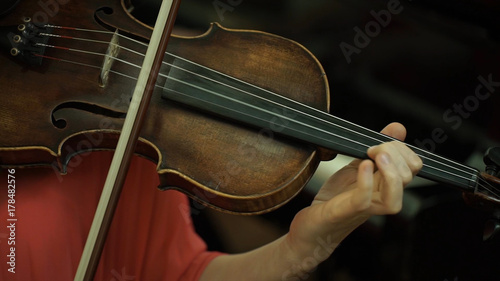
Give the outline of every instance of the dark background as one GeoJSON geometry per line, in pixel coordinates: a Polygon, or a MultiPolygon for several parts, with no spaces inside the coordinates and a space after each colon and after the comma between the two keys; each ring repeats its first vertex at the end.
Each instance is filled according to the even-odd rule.
{"type": "MultiPolygon", "coordinates": [[[[483,169],[482,152],[500,142],[500,134],[495,123],[500,120],[498,92],[493,90],[488,98],[481,100],[475,98],[475,89],[480,84],[478,76],[499,82],[499,33],[500,7],[496,1],[420,1],[316,0],[302,1],[224,0],[217,1],[185,0],[181,6],[176,24],[202,34],[213,21],[230,28],[262,30],[295,40],[310,50],[324,66],[330,82],[333,114],[377,131],[391,121],[401,121],[408,129],[407,143],[416,145],[432,138],[436,130],[443,133],[434,141],[436,153],[483,169]],[[373,28],[369,42],[347,60],[339,45],[348,44],[355,47],[356,27],[364,31],[367,25],[373,28]],[[373,13],[380,14],[382,10],[388,10],[388,5],[397,5],[399,13],[392,14],[387,26],[375,30],[373,13]],[[453,113],[446,118],[444,114],[450,110],[455,111],[458,105],[464,110],[461,115],[453,113]]],[[[459,191],[433,184],[408,189],[403,210],[400,215],[375,218],[354,232],[331,257],[309,276],[303,276],[303,280],[500,280],[499,260],[500,246],[499,238],[482,242],[483,225],[492,215],[465,205],[459,191]]],[[[231,252],[244,251],[265,243],[285,233],[293,214],[310,202],[312,193],[305,191],[284,208],[266,215],[257,217],[237,217],[215,213],[207,209],[193,216],[198,230],[207,241],[210,249],[231,252]]],[[[132,1],[134,15],[151,25],[154,21],[154,11],[159,7],[158,0],[138,1],[132,1]]]]}

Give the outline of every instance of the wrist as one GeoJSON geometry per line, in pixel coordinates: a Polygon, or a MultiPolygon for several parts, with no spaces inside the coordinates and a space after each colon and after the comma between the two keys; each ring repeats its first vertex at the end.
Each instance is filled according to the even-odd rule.
{"type": "Polygon", "coordinates": [[[282,276],[282,280],[302,280],[322,262],[330,256],[339,245],[340,241],[336,239],[335,235],[331,234],[322,236],[318,236],[313,240],[303,243],[298,244],[294,238],[289,233],[283,237],[282,244],[282,248],[284,248],[286,252],[285,257],[287,257],[287,266],[282,276]]]}

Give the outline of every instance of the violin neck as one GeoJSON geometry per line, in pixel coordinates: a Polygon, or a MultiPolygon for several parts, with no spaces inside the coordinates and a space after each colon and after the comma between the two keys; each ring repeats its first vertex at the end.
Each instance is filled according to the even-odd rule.
{"type": "MultiPolygon", "coordinates": [[[[343,154],[357,158],[367,159],[367,148],[385,142],[397,140],[388,136],[362,127],[327,113],[271,92],[262,88],[254,86],[221,73],[180,59],[175,58],[164,87],[162,98],[172,100],[258,128],[299,140],[343,154]]],[[[437,182],[454,186],[466,191],[474,191],[477,186],[479,171],[459,163],[418,148],[410,146],[422,159],[424,164],[418,175],[437,182]]]]}

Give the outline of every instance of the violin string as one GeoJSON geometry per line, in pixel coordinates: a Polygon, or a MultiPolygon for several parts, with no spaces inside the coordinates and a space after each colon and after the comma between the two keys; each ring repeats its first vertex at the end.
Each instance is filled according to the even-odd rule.
{"type": "MultiPolygon", "coordinates": [[[[226,74],[209,68],[205,66],[191,61],[184,58],[168,52],[166,52],[166,55],[179,59],[207,70],[237,81],[246,85],[268,93],[268,94],[277,96],[277,94],[273,92],[263,88],[257,86],[242,80],[237,79],[226,74]]],[[[475,170],[472,168],[457,162],[453,162],[450,160],[438,155],[433,154],[434,157],[441,158],[442,161],[446,161],[451,162],[456,165],[460,165],[462,168],[469,169],[471,175],[475,175],[475,170]]],[[[379,143],[383,143],[384,141],[379,139],[375,139],[369,136],[353,130],[340,126],[342,129],[347,130],[353,133],[357,134],[370,138],[379,142],[379,143]]],[[[419,156],[423,158],[428,158],[422,152],[428,154],[430,153],[412,145],[406,144],[415,151],[415,150],[420,151],[419,156]]],[[[119,36],[125,39],[142,45],[147,48],[147,44],[143,42],[129,38],[121,34],[119,36]]],[[[198,76],[202,78],[210,80],[223,86],[233,87],[216,80],[201,76],[197,73],[190,73],[198,76]]],[[[317,109],[304,104],[300,105],[305,106],[319,114],[324,114],[326,113],[317,109]]],[[[341,120],[361,129],[366,129],[356,124],[346,120],[341,120]]],[[[428,160],[439,163],[453,169],[457,169],[448,165],[443,162],[438,162],[432,159],[428,159],[428,160]]],[[[175,67],[181,70],[186,71],[186,70],[174,65],[168,64],[170,63],[162,62],[165,64],[172,67],[175,67]]],[[[291,102],[297,104],[298,102],[289,98],[281,96],[279,97],[284,98],[291,102]]],[[[388,136],[381,134],[377,132],[373,131],[374,134],[385,137],[388,137],[388,136]]],[[[247,94],[252,94],[247,91],[236,89],[247,94]]],[[[400,141],[394,138],[390,137],[393,141],[400,141]]],[[[288,109],[296,111],[294,108],[287,107],[288,109]]],[[[338,126],[340,125],[329,122],[332,125],[338,126]]],[[[331,115],[333,118],[340,119],[338,117],[331,115]]],[[[310,117],[316,118],[316,116],[310,115],[310,117]]],[[[254,97],[261,98],[261,97],[253,95],[254,97]]],[[[144,56],[143,54],[139,53],[140,55],[144,56]]]]}
{"type": "MultiPolygon", "coordinates": [[[[171,56],[185,61],[189,63],[194,64],[205,69],[227,77],[231,79],[235,79],[234,77],[230,77],[225,74],[206,67],[170,53],[166,52],[166,54],[171,56]]],[[[49,26],[55,28],[84,31],[87,32],[96,32],[110,34],[114,34],[113,32],[107,31],[97,31],[93,30],[58,26],[49,26]]],[[[106,41],[102,41],[96,40],[79,38],[67,36],[55,35],[54,36],[72,39],[92,41],[104,44],[114,44],[106,41]]],[[[124,39],[147,47],[146,43],[133,39],[118,33],[118,37],[119,36],[124,39]]],[[[342,129],[350,131],[353,133],[362,135],[363,137],[367,137],[380,143],[384,142],[383,140],[377,139],[363,134],[357,131],[352,130],[347,128],[342,128],[342,129]]],[[[254,87],[266,92],[269,94],[276,95],[276,94],[272,92],[262,88],[240,80],[236,79],[239,82],[243,83],[251,87],[254,87]]],[[[426,158],[431,161],[438,162],[423,155],[422,150],[416,147],[409,144],[405,144],[414,150],[419,150],[420,152],[419,156],[425,159],[426,158]]],[[[123,48],[128,51],[136,54],[141,56],[145,55],[141,53],[126,47],[120,46],[120,48],[123,48]]],[[[474,175],[474,169],[461,164],[453,162],[456,165],[460,165],[464,168],[471,170],[474,175]]],[[[355,126],[362,129],[366,129],[354,123],[343,120],[345,122],[350,123],[350,125],[355,126]]],[[[309,106],[309,110],[313,110],[320,114],[324,114],[325,113],[309,106]]],[[[230,86],[225,84],[218,81],[212,79],[211,78],[212,82],[218,83],[224,86],[230,86]]],[[[116,58],[114,59],[119,60],[124,63],[127,63],[135,67],[139,67],[137,65],[133,65],[123,60],[116,58]]],[[[442,160],[450,162],[450,160],[442,157],[438,155],[433,155],[433,156],[442,158],[442,160]]],[[[454,167],[452,167],[447,164],[439,163],[450,167],[448,168],[457,169],[454,167]]],[[[163,63],[168,65],[172,67],[177,67],[164,62],[163,63]]],[[[290,102],[296,103],[296,101],[289,99],[290,102]]],[[[248,91],[243,91],[247,94],[251,94],[248,91]]],[[[380,133],[372,131],[375,135],[380,133]]],[[[395,141],[400,141],[393,138],[391,139],[395,141]]],[[[429,152],[424,151],[425,155],[429,152]]],[[[292,108],[288,108],[291,110],[296,110],[292,108]]],[[[380,134],[380,136],[387,136],[380,134]]],[[[199,74],[194,74],[199,76],[199,74]]],[[[314,118],[316,116],[311,116],[314,118]]],[[[332,124],[338,126],[337,124],[332,124]]]]}
{"type": "MultiPolygon", "coordinates": [[[[109,44],[107,41],[103,41],[67,36],[63,36],[55,34],[51,36],[69,39],[81,40],[94,42],[98,43],[109,44]]],[[[71,51],[86,53],[97,55],[103,55],[101,54],[72,48],[68,48],[46,45],[47,47],[51,47],[63,49],[71,51]]],[[[115,59],[128,64],[135,67],[139,67],[133,64],[126,61],[115,58],[115,59]]],[[[142,56],[142,53],[126,48],[126,50],[134,53],[142,56]]],[[[371,138],[381,143],[384,141],[365,135],[364,137],[371,138]]],[[[133,42],[141,44],[147,47],[147,44],[132,39],[133,42]]],[[[77,30],[92,31],[90,30],[72,28],[65,28],[68,29],[77,30]]],[[[351,130],[347,128],[342,128],[345,130],[349,130],[357,134],[361,134],[359,132],[351,130]]],[[[183,60],[187,61],[183,58],[167,53],[167,54],[183,60]]],[[[111,34],[112,32],[106,31],[100,33],[106,33],[111,34]]],[[[129,40],[130,38],[120,35],[123,38],[129,40]]],[[[426,158],[423,154],[419,156],[426,158]]],[[[205,66],[199,65],[198,66],[206,68],[205,66]]],[[[218,81],[214,80],[214,82],[221,83],[218,81]]],[[[266,90],[261,88],[259,89],[270,92],[266,90]]],[[[292,107],[288,109],[294,110],[292,107]]],[[[214,70],[208,69],[212,72],[214,70]]],[[[357,126],[357,125],[353,123],[351,124],[357,126]]],[[[429,160],[434,161],[433,158],[429,160]]],[[[194,63],[189,61],[188,61],[189,63],[194,63]]],[[[221,73],[217,74],[225,75],[221,73]]],[[[173,65],[166,63],[171,66],[173,65]]],[[[249,85],[254,87],[254,85],[249,85]]],[[[336,123],[332,125],[337,125],[336,123]]],[[[275,93],[269,92],[273,94],[275,93]]],[[[324,112],[319,111],[322,113],[324,112]]],[[[64,27],[59,27],[62,28],[64,27]]],[[[47,34],[42,34],[45,35],[47,34]]],[[[172,66],[175,67],[177,66],[172,66]]],[[[240,81],[243,82],[245,81],[240,81]]],[[[229,85],[224,85],[227,86],[229,85]]],[[[453,168],[455,167],[450,167],[453,168]]]]}
{"type": "MultiPolygon", "coordinates": [[[[66,36],[56,35],[52,35],[55,37],[59,37],[69,39],[79,40],[92,42],[99,43],[110,44],[109,42],[82,38],[66,36]]],[[[96,55],[98,53],[75,49],[70,48],[58,47],[49,45],[50,47],[54,47],[66,50],[88,53],[96,55]]],[[[83,29],[73,28],[65,28],[65,29],[79,30],[104,33],[113,34],[113,32],[105,31],[95,31],[83,29]]],[[[123,35],[119,34],[120,37],[134,42],[146,46],[148,45],[144,43],[127,37],[123,35]]],[[[135,51],[131,49],[120,46],[120,48],[123,48],[138,55],[143,55],[142,53],[135,51]]],[[[186,61],[190,63],[194,63],[185,59],[172,54],[166,53],[167,54],[186,61]]],[[[363,136],[366,137],[371,138],[381,143],[385,141],[365,135],[363,136]]],[[[128,62],[121,60],[123,63],[127,63],[131,66],[138,67],[138,66],[128,62]]],[[[211,71],[215,71],[204,66],[198,65],[199,66],[207,69],[211,71]]],[[[274,94],[276,94],[261,88],[258,89],[274,94]]],[[[121,74],[126,77],[134,79],[133,77],[127,75],[121,74]]],[[[238,81],[250,85],[248,86],[256,87],[243,81],[238,81]]],[[[165,62],[163,62],[172,67],[180,67],[173,65],[171,65],[165,62]]],[[[75,63],[81,65],[89,66],[85,64],[74,62],[75,63]]],[[[351,123],[352,125],[360,127],[357,124],[351,123]]],[[[429,160],[439,163],[436,160],[430,159],[429,160]]],[[[59,59],[61,61],[70,62],[70,61],[59,59]]],[[[359,134],[363,134],[356,131],[352,132],[359,134]]],[[[110,71],[117,74],[119,74],[116,71],[110,71]]],[[[95,68],[101,68],[96,66],[91,66],[95,68]]],[[[351,130],[347,128],[342,128],[345,130],[351,130]]],[[[180,69],[184,71],[188,71],[187,70],[180,68],[180,69]]],[[[221,82],[215,80],[214,82],[221,83],[221,82]]],[[[420,150],[419,148],[414,147],[412,148],[420,150]]],[[[444,158],[442,158],[447,161],[451,160],[444,158]]],[[[467,168],[473,170],[473,169],[464,165],[467,168]]],[[[457,170],[458,170],[456,167],[450,167],[457,170]]],[[[466,173],[463,169],[461,172],[466,173]]],[[[48,36],[46,33],[42,35],[48,36]]],[[[218,73],[218,74],[226,75],[222,73],[218,73]]],[[[230,77],[232,80],[236,78],[230,77]]],[[[225,86],[233,87],[229,85],[225,85],[225,86]]],[[[316,110],[312,106],[311,109],[316,110]]],[[[323,114],[324,112],[317,110],[323,114]]],[[[421,157],[425,157],[424,155],[420,155],[421,157]]],[[[447,163],[443,165],[449,166],[447,163]]],[[[382,136],[387,137],[387,136],[380,134],[382,136]]],[[[202,78],[210,79],[206,77],[202,78]]],[[[332,124],[338,126],[338,124],[332,124]]],[[[439,155],[434,155],[439,157],[439,155]]],[[[457,164],[462,164],[451,162],[457,164]]],[[[363,144],[364,146],[369,147],[367,146],[363,144]]],[[[61,27],[59,28],[63,28],[65,27],[61,27]]],[[[101,55],[103,54],[98,54],[101,55]]]]}
{"type": "MultiPolygon", "coordinates": [[[[69,63],[100,69],[102,67],[81,63],[52,57],[40,55],[35,55],[42,57],[59,61],[69,63]]],[[[480,178],[478,179],[481,180],[485,182],[490,188],[486,187],[485,185],[478,181],[478,185],[487,191],[496,196],[500,198],[500,194],[492,190],[496,188],[492,186],[481,178],[480,178]]],[[[138,79],[134,77],[129,75],[112,70],[110,70],[110,72],[127,78],[129,79],[136,80],[138,79]]],[[[443,173],[447,173],[450,174],[448,173],[450,172],[436,168],[434,169],[437,170],[443,173]]],[[[165,87],[157,85],[155,86],[158,87],[162,89],[165,89],[165,87]]],[[[468,180],[470,179],[463,177],[459,175],[454,175],[468,180]]],[[[364,146],[368,148],[368,146],[363,144],[364,146]]]]}
{"type": "MultiPolygon", "coordinates": [[[[298,113],[305,114],[292,107],[285,106],[272,101],[249,92],[221,82],[216,80],[182,68],[178,66],[163,62],[170,66],[197,76],[202,78],[229,88],[231,88],[252,96],[256,98],[261,99],[279,106],[281,106],[298,113]]],[[[370,133],[374,134],[380,137],[384,137],[389,138],[395,141],[401,142],[401,141],[386,135],[373,131],[369,130],[349,121],[341,119],[335,116],[317,109],[288,98],[281,96],[279,97],[298,105],[304,106],[318,114],[324,116],[328,114],[328,116],[357,127],[364,130],[370,131],[370,133]]],[[[218,71],[206,67],[173,54],[167,54],[169,55],[210,71],[234,80],[272,95],[277,95],[276,93],[230,76],[218,71]]],[[[336,126],[344,130],[381,143],[386,141],[381,140],[351,129],[342,126],[316,116],[305,113],[308,117],[325,122],[331,125],[336,126]]],[[[467,169],[474,171],[474,169],[470,167],[452,161],[435,154],[426,151],[416,147],[406,144],[416,150],[422,151],[426,154],[430,154],[436,157],[439,157],[446,161],[451,162],[454,164],[462,166],[467,169]]],[[[447,164],[439,163],[450,168],[457,169],[447,164]]],[[[424,155],[420,154],[419,157],[428,158],[424,155]]],[[[428,159],[431,161],[438,162],[432,159],[428,159]]]]}
{"type": "Polygon", "coordinates": [[[479,191],[479,187],[482,188],[490,194],[495,196],[497,198],[495,198],[498,202],[500,199],[500,194],[499,196],[500,190],[500,188],[492,184],[482,177],[478,177],[478,184],[478,188],[476,188],[475,193],[485,193],[480,190],[479,191]]]}
{"type": "Polygon", "coordinates": [[[103,54],[96,52],[89,51],[73,48],[59,46],[46,44],[42,43],[36,43],[35,46],[40,46],[48,48],[52,48],[69,51],[80,53],[82,53],[99,56],[103,56],[106,54],[103,54]]]}
{"type": "MultiPolygon", "coordinates": [[[[365,144],[355,141],[351,140],[340,135],[333,135],[335,136],[352,142],[365,147],[368,148],[369,146],[365,144]]],[[[224,86],[243,91],[243,90],[238,89],[235,87],[230,85],[226,85],[216,80],[207,77],[203,77],[205,79],[224,85],[224,86]]],[[[196,75],[202,77],[199,73],[193,73],[193,72],[182,68],[178,66],[169,64],[170,66],[175,67],[186,72],[188,72],[193,75],[196,75]]],[[[446,173],[466,179],[470,179],[457,174],[453,174],[444,170],[434,167],[430,167],[442,172],[446,173]]],[[[352,132],[356,134],[360,134],[359,132],[340,126],[343,130],[347,130],[352,132]]],[[[367,135],[362,135],[365,137],[370,138],[380,143],[384,142],[374,138],[367,135]]],[[[194,86],[176,79],[172,77],[167,78],[177,80],[177,82],[185,84],[189,86],[194,86]]],[[[441,164],[453,169],[458,169],[447,164],[441,163],[441,164]]],[[[325,121],[331,125],[338,126],[340,125],[333,123],[325,121]]],[[[260,98],[260,97],[244,91],[245,92],[255,97],[260,98]]],[[[291,107],[286,108],[295,111],[297,110],[291,107]]],[[[270,102],[275,104],[277,103],[272,101],[268,100],[265,101],[270,102]]],[[[313,115],[309,115],[309,117],[318,118],[313,115]]],[[[325,133],[333,134],[332,133],[322,130],[325,133]]],[[[289,119],[290,122],[294,120],[286,117],[285,118],[289,119]]],[[[436,162],[438,162],[430,158],[429,160],[436,162]]],[[[421,154],[421,157],[428,158],[422,155],[421,154]]],[[[283,118],[285,116],[277,116],[283,118]]],[[[469,174],[470,175],[476,175],[474,174],[469,174]]],[[[205,88],[201,90],[206,90],[205,88]]],[[[307,125],[306,123],[302,125],[307,125]]],[[[461,172],[466,172],[462,170],[461,172]]]]}
{"type": "MultiPolygon", "coordinates": [[[[480,186],[487,191],[496,196],[500,198],[500,194],[494,191],[495,187],[490,185],[487,181],[485,184],[478,182],[479,187],[480,186]],[[489,187],[485,186],[486,183],[489,187]]],[[[86,66],[98,69],[101,67],[97,66],[91,65],[72,61],[45,56],[41,56],[50,59],[54,59],[60,61],[71,63],[79,65],[86,66]]],[[[445,173],[450,174],[454,176],[462,178],[466,180],[469,180],[469,178],[464,177],[460,175],[449,173],[451,172],[434,167],[434,170],[436,170],[442,173],[445,173]]],[[[129,79],[136,80],[137,80],[137,78],[112,70],[109,72],[119,75],[123,76],[129,79]]],[[[358,144],[359,144],[367,148],[370,146],[358,142],[358,144]]],[[[353,141],[338,135],[335,136],[338,137],[342,138],[346,140],[353,141]]],[[[155,86],[158,87],[162,89],[165,89],[165,87],[158,85],[155,86]]],[[[327,132],[325,133],[332,134],[331,132],[324,131],[327,132]]],[[[175,79],[179,82],[183,81],[175,79]]],[[[179,93],[184,95],[186,95],[183,93],[179,93]]],[[[478,179],[482,180],[482,177],[478,179]]],[[[176,78],[172,78],[170,79],[174,79],[176,78]]],[[[230,108],[225,108],[228,109],[230,108]]],[[[296,129],[291,129],[294,130],[296,129]]]]}
{"type": "MultiPolygon", "coordinates": [[[[480,182],[474,181],[484,189],[488,191],[492,194],[500,198],[500,193],[494,191],[496,188],[488,183],[483,184],[480,182]],[[488,186],[484,185],[487,184],[488,186]]],[[[470,180],[470,178],[465,177],[461,175],[455,174],[448,171],[444,170],[434,167],[434,170],[436,170],[442,173],[449,174],[466,180],[470,180]]],[[[184,84],[188,85],[190,84],[184,82],[184,81],[177,79],[173,77],[169,77],[169,79],[171,79],[175,80],[180,83],[184,83],[184,84]]],[[[211,91],[197,86],[195,85],[190,85],[192,86],[205,91],[209,92],[211,91]]],[[[358,144],[359,144],[367,148],[370,146],[358,142],[358,144]]],[[[177,93],[181,95],[188,96],[188,95],[181,92],[176,91],[177,93]]],[[[232,108],[230,108],[224,107],[224,109],[229,110],[236,111],[232,108]]],[[[322,131],[328,134],[332,134],[331,133],[327,131],[322,131]]],[[[349,140],[342,136],[336,136],[342,138],[349,140]]],[[[291,119],[287,119],[292,122],[295,120],[291,119]]],[[[268,120],[260,119],[263,121],[267,121],[268,120]]],[[[292,128],[291,129],[297,131],[295,132],[300,132],[292,128]]],[[[272,113],[273,112],[267,111],[268,113],[272,113]]],[[[279,116],[281,117],[288,118],[284,116],[283,116],[279,116]]],[[[253,107],[257,109],[259,108],[257,107],[253,107]]],[[[251,106],[253,105],[249,105],[247,106],[251,106]]],[[[304,124],[302,125],[306,125],[308,124],[304,124]]],[[[214,94],[213,92],[210,93],[214,94]]]]}
{"type": "MultiPolygon", "coordinates": [[[[445,174],[453,175],[453,176],[467,180],[471,180],[471,178],[460,175],[435,167],[433,169],[445,174]]],[[[489,189],[485,184],[481,184],[480,182],[474,181],[486,190],[500,198],[500,193],[493,191],[496,188],[486,182],[490,187],[489,189]]],[[[211,91],[195,85],[192,85],[181,80],[177,79],[173,77],[169,77],[169,79],[173,79],[179,83],[183,83],[187,85],[190,85],[204,91],[214,94],[219,95],[211,91]]],[[[335,136],[352,142],[356,142],[358,144],[367,148],[369,147],[368,145],[358,142],[350,140],[342,136],[336,135],[335,136]]],[[[289,120],[287,121],[298,122],[294,120],[285,116],[278,116],[289,120]]],[[[175,92],[181,95],[187,96],[189,95],[177,91],[175,92]]],[[[233,108],[222,107],[227,110],[235,111],[233,108]]],[[[250,106],[256,109],[260,109],[258,107],[248,104],[245,105],[250,106]]],[[[326,131],[320,130],[327,134],[331,134],[333,133],[326,131]]],[[[297,132],[301,132],[294,129],[295,128],[288,128],[297,132]]],[[[303,125],[308,126],[308,124],[301,123],[303,125]]],[[[223,96],[223,97],[231,99],[230,97],[223,96]]],[[[268,111],[266,113],[272,113],[274,112],[268,111]]],[[[237,102],[239,102],[238,100],[232,99],[237,102]]],[[[267,121],[268,120],[260,119],[263,121],[267,121]]],[[[248,115],[243,113],[241,114],[248,115]]],[[[168,89],[171,90],[173,89],[168,89]]],[[[254,117],[256,116],[251,116],[254,117]]]]}
{"type": "MultiPolygon", "coordinates": [[[[107,44],[109,42],[90,39],[78,38],[79,37],[63,36],[54,34],[50,36],[70,39],[81,40],[99,43],[107,44]]],[[[94,31],[86,29],[71,28],[65,27],[57,27],[58,28],[62,28],[74,30],[79,30],[91,32],[98,32],[103,33],[112,34],[112,32],[106,31],[94,31]]],[[[81,50],[70,48],[65,48],[53,46],[48,47],[52,47],[64,49],[72,51],[81,52],[83,53],[98,54],[93,52],[88,52],[81,50]]],[[[142,53],[134,51],[130,49],[126,48],[126,50],[132,52],[136,54],[142,55],[142,53]]],[[[147,44],[132,39],[131,41],[147,46],[147,44]]],[[[188,61],[183,58],[168,53],[166,54],[188,61]]],[[[139,67],[125,61],[121,60],[121,62],[129,64],[135,67],[139,67]]],[[[381,143],[383,141],[367,136],[381,143]]],[[[127,40],[131,39],[120,34],[121,37],[127,39],[127,40]]],[[[360,133],[356,131],[349,130],[355,133],[360,133]]],[[[200,65],[198,66],[206,68],[205,66],[200,65]]],[[[44,33],[43,35],[47,36],[49,35],[44,33]]],[[[357,126],[357,125],[353,123],[351,124],[357,126]]],[[[217,80],[213,82],[218,82],[217,80]]],[[[265,89],[260,89],[265,91],[265,89]]],[[[347,129],[346,127],[342,129],[347,129]]],[[[419,155],[424,157],[424,155],[419,155]]],[[[57,26],[50,26],[55,27],[57,26]]],[[[118,58],[115,59],[119,60],[118,58]]],[[[218,73],[221,74],[223,73],[218,73]]],[[[253,86],[255,85],[250,85],[253,86]]],[[[275,93],[270,93],[273,94],[275,93]]]]}
{"type": "MultiPolygon", "coordinates": [[[[42,55],[38,54],[34,54],[34,56],[57,61],[62,62],[79,65],[82,66],[94,68],[101,70],[101,66],[97,66],[79,62],[73,61],[68,60],[54,57],[50,56],[42,55]]],[[[128,76],[131,78],[134,78],[130,76],[128,76]]]]}
{"type": "MultiPolygon", "coordinates": [[[[82,49],[71,48],[58,46],[45,44],[43,43],[37,43],[34,45],[38,46],[42,46],[48,48],[53,48],[63,50],[70,51],[78,53],[82,53],[99,56],[106,56],[106,54],[104,54],[96,52],[81,50],[82,49]]],[[[134,64],[125,60],[119,58],[113,57],[113,60],[115,60],[131,66],[140,69],[140,66],[134,64]]],[[[97,67],[101,69],[101,66],[97,67]]],[[[92,67],[96,67],[98,66],[94,66],[92,67]]]]}
{"type": "MultiPolygon", "coordinates": [[[[464,173],[468,173],[466,171],[450,166],[443,162],[439,162],[433,159],[428,158],[423,154],[430,154],[435,157],[441,159],[441,161],[445,161],[469,170],[468,174],[472,176],[476,175],[477,171],[470,167],[443,157],[439,155],[431,153],[420,148],[407,143],[405,144],[417,152],[420,152],[419,156],[423,158],[446,166],[464,173]]],[[[203,68],[207,70],[227,77],[231,79],[235,79],[239,82],[266,92],[272,95],[277,95],[277,94],[266,89],[256,86],[245,81],[234,78],[223,73],[209,68],[168,52],[165,53],[165,54],[203,68]]],[[[146,43],[131,38],[118,33],[118,36],[124,39],[141,45],[147,47],[146,43]]],[[[340,126],[341,128],[363,136],[363,137],[367,137],[382,143],[385,141],[373,138],[356,131],[340,126]]],[[[304,104],[300,104],[307,107],[311,110],[315,111],[320,114],[326,114],[324,112],[304,104]]],[[[374,131],[371,132],[375,134],[384,137],[388,137],[395,141],[400,141],[396,139],[374,131]]],[[[356,124],[345,120],[341,120],[361,129],[366,129],[356,124]]],[[[162,63],[172,67],[175,67],[185,72],[186,70],[165,62],[162,63]]],[[[214,82],[224,86],[230,86],[216,80],[211,79],[214,82]]],[[[139,55],[144,56],[142,53],[127,49],[127,50],[139,55]]],[[[209,78],[201,76],[199,74],[190,72],[205,79],[209,79],[209,78]]],[[[294,100],[279,96],[287,99],[293,103],[298,103],[294,100]]],[[[105,31],[102,33],[114,34],[113,32],[105,31]]],[[[238,89],[237,89],[248,94],[252,93],[238,89]]],[[[338,124],[329,123],[332,125],[339,126],[338,124]]],[[[86,31],[91,31],[93,30],[83,29],[86,31]]],[[[331,115],[333,117],[339,119],[338,117],[331,115]]],[[[292,107],[288,109],[295,110],[292,107]]]]}
{"type": "MultiPolygon", "coordinates": [[[[47,25],[47,27],[80,31],[96,33],[115,34],[114,32],[103,30],[96,30],[86,29],[71,27],[67,27],[51,25],[47,25]]],[[[167,52],[166,54],[185,61],[192,64],[196,64],[198,66],[213,72],[217,72],[217,74],[226,76],[232,79],[235,79],[234,77],[230,77],[225,74],[195,63],[186,59],[167,52]]],[[[432,155],[439,158],[445,161],[451,162],[456,165],[459,165],[466,169],[470,170],[472,174],[475,174],[475,170],[470,167],[460,164],[462,163],[453,162],[450,160],[435,154],[432,155]]],[[[127,40],[147,47],[146,43],[133,39],[118,33],[118,36],[127,40]]],[[[430,153],[412,145],[406,144],[415,151],[416,150],[420,151],[419,157],[427,158],[422,153],[428,154],[430,153]]],[[[259,87],[238,79],[237,80],[249,86],[254,87],[269,93],[269,94],[276,95],[276,94],[263,88],[259,87]]],[[[350,131],[357,134],[361,134],[363,137],[367,137],[380,143],[384,142],[383,140],[377,139],[349,129],[347,128],[341,128],[350,131]]],[[[366,129],[356,124],[346,120],[341,120],[348,123],[361,129],[366,129]]],[[[142,56],[144,56],[144,54],[125,48],[126,50],[142,56]]],[[[324,112],[308,106],[310,110],[314,110],[321,114],[324,114],[324,112]]],[[[372,133],[385,137],[389,137],[374,131],[372,133]]],[[[227,86],[222,83],[218,81],[212,81],[222,85],[227,86]]],[[[104,41],[98,42],[108,44],[108,42],[104,41]]],[[[296,103],[296,101],[289,99],[289,101],[296,103]]],[[[176,66],[165,63],[172,67],[176,67],[176,66]]],[[[438,162],[430,158],[429,160],[436,162],[438,162]]],[[[400,141],[393,138],[391,139],[395,141],[400,141]]],[[[243,91],[248,94],[250,94],[247,91],[243,91]]],[[[294,110],[292,107],[288,109],[294,110]]],[[[443,163],[439,163],[442,164],[449,166],[443,163]]],[[[337,125],[336,123],[331,125],[337,125]]],[[[128,63],[123,61],[121,62],[128,63]]],[[[139,67],[134,65],[132,66],[139,67]]],[[[338,119],[337,117],[333,116],[334,117],[338,119]]],[[[119,47],[123,48],[122,46],[119,47]]]]}
{"type": "Polygon", "coordinates": [[[51,33],[39,33],[40,36],[52,37],[57,38],[61,38],[70,39],[78,41],[83,41],[87,42],[98,43],[108,44],[110,43],[105,41],[99,40],[85,38],[63,35],[51,33]]]}
{"type": "Polygon", "coordinates": [[[46,28],[59,29],[77,31],[93,33],[111,34],[115,33],[107,30],[103,30],[87,29],[74,27],[60,26],[48,24],[45,24],[44,27],[46,28]]]}
{"type": "MultiPolygon", "coordinates": [[[[108,41],[98,40],[79,37],[75,37],[71,36],[57,34],[39,33],[39,35],[44,36],[58,38],[70,39],[72,40],[89,42],[115,46],[128,51],[137,55],[144,56],[144,53],[139,52],[121,45],[108,41]]],[[[128,40],[137,43],[142,43],[139,41],[135,40],[131,38],[126,39],[128,40]]],[[[123,38],[127,38],[120,34],[117,34],[118,36],[123,38]]],[[[34,45],[38,45],[41,43],[37,43],[34,45]]],[[[115,33],[110,33],[113,34],[115,33]]]]}
{"type": "Polygon", "coordinates": [[[500,188],[498,188],[490,183],[484,179],[485,178],[479,177],[478,185],[497,197],[497,200],[499,200],[500,198],[498,193],[496,192],[495,191],[497,191],[500,192],[500,188]],[[494,191],[492,190],[496,190],[494,191]],[[486,187],[487,186],[489,187],[486,187]]]}
{"type": "MultiPolygon", "coordinates": [[[[268,93],[268,94],[276,96],[277,94],[273,92],[255,85],[249,83],[245,81],[235,78],[223,73],[216,70],[211,69],[207,67],[188,60],[182,57],[172,54],[166,53],[175,58],[183,60],[189,63],[226,77],[234,80],[238,82],[243,83],[249,86],[268,93]]],[[[304,106],[320,115],[328,114],[328,116],[349,124],[363,130],[369,130],[360,126],[356,124],[327,113],[317,109],[288,98],[286,97],[280,96],[280,98],[283,98],[290,102],[304,106]]],[[[239,89],[216,80],[206,77],[201,76],[200,74],[196,73],[180,68],[177,66],[166,63],[168,65],[190,73],[219,84],[223,86],[229,87],[240,91],[253,96],[257,98],[260,98],[272,103],[279,105],[277,103],[253,94],[247,91],[239,89]]],[[[424,154],[430,154],[433,156],[440,158],[445,161],[451,162],[456,165],[459,165],[466,169],[473,171],[475,170],[472,168],[457,162],[454,162],[450,160],[440,156],[411,145],[410,144],[406,144],[414,150],[419,150],[422,154],[418,156],[426,158],[424,154]]],[[[326,121],[331,125],[338,126],[344,130],[349,131],[352,133],[374,140],[382,144],[384,141],[359,132],[348,128],[346,128],[337,124],[326,121]]],[[[373,131],[369,132],[382,137],[390,138],[395,141],[401,141],[386,135],[373,131]]],[[[316,119],[320,119],[319,117],[312,115],[308,115],[308,116],[316,119]]],[[[298,111],[294,108],[284,106],[288,109],[298,111]]],[[[443,163],[439,163],[452,168],[454,168],[443,163]]],[[[436,161],[432,159],[428,160],[436,161]]]]}

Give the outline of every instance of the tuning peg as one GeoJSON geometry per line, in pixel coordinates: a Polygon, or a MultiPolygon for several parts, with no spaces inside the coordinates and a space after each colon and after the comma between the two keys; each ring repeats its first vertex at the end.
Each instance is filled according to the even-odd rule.
{"type": "Polygon", "coordinates": [[[492,147],[487,150],[483,158],[483,160],[486,165],[486,166],[485,170],[487,174],[497,177],[500,175],[500,147],[492,147]]]}

